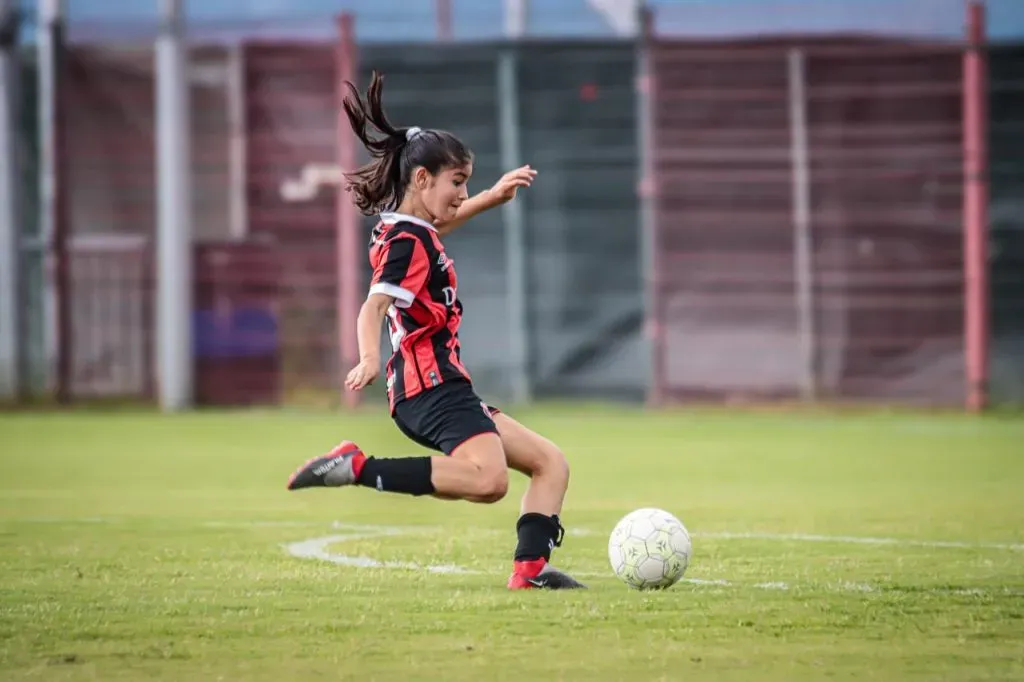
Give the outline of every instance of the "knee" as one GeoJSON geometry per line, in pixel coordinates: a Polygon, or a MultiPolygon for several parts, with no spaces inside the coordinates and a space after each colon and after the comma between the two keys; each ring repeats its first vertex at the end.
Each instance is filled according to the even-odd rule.
{"type": "Polygon", "coordinates": [[[567,484],[570,476],[569,464],[563,452],[558,447],[553,444],[549,443],[542,448],[537,459],[537,465],[534,474],[539,474],[562,480],[567,484]]]}
{"type": "Polygon", "coordinates": [[[570,476],[570,469],[569,464],[563,452],[556,447],[555,450],[554,465],[559,474],[567,484],[570,476]]]}
{"type": "Polygon", "coordinates": [[[479,488],[477,497],[484,503],[495,503],[503,499],[508,492],[509,480],[507,469],[491,470],[481,470],[479,484],[479,488]]]}

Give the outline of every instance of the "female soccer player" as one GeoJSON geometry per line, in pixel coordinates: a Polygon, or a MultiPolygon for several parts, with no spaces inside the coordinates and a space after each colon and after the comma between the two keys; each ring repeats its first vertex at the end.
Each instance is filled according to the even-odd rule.
{"type": "Polygon", "coordinates": [[[458,333],[462,312],[455,269],[439,238],[474,215],[513,199],[519,187],[529,187],[536,173],[528,166],[507,173],[490,189],[469,198],[466,185],[473,172],[473,154],[457,137],[443,130],[393,127],[382,108],[382,77],[374,73],[364,100],[350,82],[344,107],[353,130],[369,152],[372,161],[346,176],[345,188],[365,215],[381,214],[370,240],[369,255],[373,273],[368,296],[356,320],[360,361],[349,373],[344,385],[358,391],[373,382],[380,372],[379,350],[382,322],[387,319],[393,350],[385,372],[391,415],[398,428],[414,442],[445,455],[381,459],[366,456],[356,444],[346,440],[326,454],[307,461],[288,480],[288,489],[358,485],[389,492],[489,503],[500,501],[507,492],[509,467],[531,477],[516,526],[518,537],[509,589],[585,587],[548,563],[553,548],[560,545],[564,534],[559,517],[569,478],[568,464],[557,446],[486,403],[475,394],[469,374],[462,363],[458,333]]]}

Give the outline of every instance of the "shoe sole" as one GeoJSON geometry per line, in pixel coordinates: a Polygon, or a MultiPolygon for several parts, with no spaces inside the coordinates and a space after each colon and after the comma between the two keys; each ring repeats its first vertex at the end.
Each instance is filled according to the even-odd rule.
{"type": "MultiPolygon", "coordinates": [[[[310,458],[297,468],[289,478],[285,488],[288,490],[296,490],[293,486],[295,481],[298,476],[309,468],[313,462],[320,461],[326,461],[346,456],[361,451],[354,442],[348,441],[344,441],[331,451],[325,455],[319,455],[310,458]]],[[[306,487],[314,487],[312,486],[303,486],[306,487]]]]}

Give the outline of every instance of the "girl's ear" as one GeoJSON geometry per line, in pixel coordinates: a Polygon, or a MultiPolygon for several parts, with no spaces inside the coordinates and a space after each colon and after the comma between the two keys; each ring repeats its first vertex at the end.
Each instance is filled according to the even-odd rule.
{"type": "Polygon", "coordinates": [[[417,189],[422,190],[428,188],[430,183],[430,174],[425,167],[420,166],[413,170],[412,179],[413,186],[417,189]]]}

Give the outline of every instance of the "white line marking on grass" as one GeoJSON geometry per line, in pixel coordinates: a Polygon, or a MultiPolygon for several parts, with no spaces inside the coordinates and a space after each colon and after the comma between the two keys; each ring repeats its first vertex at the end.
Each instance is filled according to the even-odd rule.
{"type": "Polygon", "coordinates": [[[572,536],[583,537],[587,537],[597,535],[598,533],[590,529],[584,528],[572,528],[567,531],[568,535],[572,536]]]}
{"type": "Polygon", "coordinates": [[[454,565],[424,565],[410,562],[382,561],[367,557],[347,555],[328,551],[327,546],[351,540],[390,536],[400,534],[397,529],[364,527],[365,532],[352,534],[325,536],[288,544],[283,547],[292,555],[299,558],[316,559],[342,565],[363,568],[380,568],[422,571],[445,574],[475,574],[479,572],[454,565]]]}
{"type": "Polygon", "coordinates": [[[209,521],[202,524],[204,527],[215,528],[270,528],[317,527],[323,528],[324,523],[310,522],[268,521],[209,521]]]}
{"type": "Polygon", "coordinates": [[[783,582],[767,582],[763,583],[759,583],[754,585],[754,587],[762,589],[771,590],[788,590],[789,588],[788,584],[783,582]]]}
{"type": "Polygon", "coordinates": [[[838,589],[845,592],[854,592],[871,593],[879,591],[876,588],[870,585],[843,581],[837,585],[838,589]]]}
{"type": "Polygon", "coordinates": [[[95,517],[69,518],[58,518],[30,517],[32,518],[16,519],[16,520],[24,523],[45,524],[98,524],[111,523],[110,519],[95,517]]]}
{"type": "MultiPolygon", "coordinates": [[[[335,522],[330,526],[348,532],[289,543],[281,546],[291,555],[298,558],[325,561],[339,565],[360,568],[381,568],[399,570],[423,571],[436,574],[481,575],[485,572],[450,564],[432,565],[398,561],[385,561],[363,556],[356,556],[329,551],[328,546],[353,540],[428,533],[433,528],[421,527],[397,527],[351,524],[335,522]]],[[[753,588],[761,590],[785,591],[795,589],[821,590],[840,593],[876,593],[884,591],[885,587],[849,582],[826,584],[792,585],[784,582],[736,583],[720,579],[684,578],[679,583],[706,587],[753,588]]],[[[836,542],[850,542],[864,544],[904,544],[908,542],[892,538],[871,538],[836,536],[716,533],[702,536],[726,539],[755,539],[836,542]]],[[[927,593],[940,593],[976,596],[995,594],[1022,594],[1006,587],[992,590],[977,588],[946,589],[940,588],[921,590],[927,593]]],[[[909,541],[914,545],[957,548],[986,547],[1020,549],[1019,544],[983,545],[964,543],[928,543],[909,541]]],[[[609,572],[573,572],[578,578],[609,578],[613,573],[609,572]]]]}
{"type": "MultiPolygon", "coordinates": [[[[348,533],[320,537],[282,545],[289,554],[298,558],[320,560],[340,565],[361,568],[384,568],[388,569],[422,571],[438,574],[482,575],[483,572],[455,565],[426,565],[413,562],[385,561],[363,556],[355,556],[329,551],[328,546],[353,540],[395,536],[406,534],[424,534],[429,528],[372,526],[334,522],[331,527],[352,531],[348,533]]],[[[679,582],[701,586],[715,586],[734,587],[735,585],[725,580],[715,580],[696,578],[684,578],[679,582]]],[[[608,578],[612,572],[574,572],[579,578],[608,578]]],[[[785,583],[763,583],[754,586],[763,589],[789,589],[785,583]]]]}
{"type": "Polygon", "coordinates": [[[792,534],[758,533],[709,532],[707,533],[694,533],[692,537],[714,539],[747,539],[781,541],[881,545],[909,547],[972,549],[991,549],[1017,551],[1024,551],[1024,543],[989,543],[981,542],[975,543],[960,541],[933,541],[878,537],[840,536],[796,533],[792,534]]]}
{"type": "MultiPolygon", "coordinates": [[[[730,587],[736,586],[725,580],[715,580],[696,578],[688,578],[684,577],[678,582],[702,586],[721,586],[730,587]]],[[[573,576],[581,579],[600,578],[608,578],[614,575],[610,569],[608,572],[580,571],[569,571],[573,576]]]]}
{"type": "MultiPolygon", "coordinates": [[[[918,540],[902,538],[794,533],[742,532],[690,532],[693,538],[732,540],[760,540],[784,542],[805,542],[893,546],[947,549],[983,549],[1017,551],[1024,551],[1024,543],[1005,543],[929,540],[918,540]]],[[[362,525],[335,521],[328,524],[316,522],[262,521],[210,521],[203,524],[208,527],[323,527],[360,532],[371,532],[378,535],[386,528],[390,534],[403,533],[422,533],[432,529],[421,527],[410,527],[404,528],[362,525]]],[[[76,519],[26,519],[31,522],[103,523],[109,520],[96,518],[76,519]]],[[[567,536],[590,537],[599,535],[603,532],[584,527],[568,529],[567,536]]],[[[495,530],[490,532],[504,532],[495,530]]]]}

